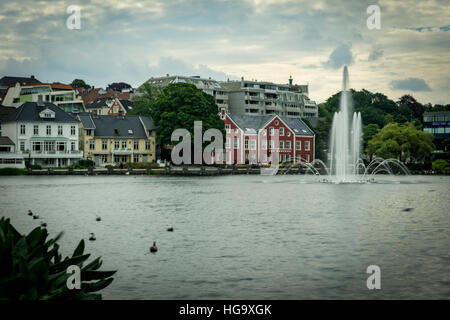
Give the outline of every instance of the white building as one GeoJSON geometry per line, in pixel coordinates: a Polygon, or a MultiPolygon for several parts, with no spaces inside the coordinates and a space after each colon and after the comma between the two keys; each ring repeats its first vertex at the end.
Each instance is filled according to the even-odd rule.
{"type": "Polygon", "coordinates": [[[0,124],[0,168],[25,168],[24,158],[22,154],[16,153],[15,146],[14,142],[6,136],[2,136],[2,132],[1,123],[0,124]]]}
{"type": "Polygon", "coordinates": [[[0,123],[3,136],[8,136],[15,145],[16,152],[20,154],[33,165],[39,165],[43,167],[65,167],[74,163],[83,158],[83,152],[79,151],[79,121],[75,118],[52,103],[36,102],[25,102],[15,110],[0,118],[0,123]]]}

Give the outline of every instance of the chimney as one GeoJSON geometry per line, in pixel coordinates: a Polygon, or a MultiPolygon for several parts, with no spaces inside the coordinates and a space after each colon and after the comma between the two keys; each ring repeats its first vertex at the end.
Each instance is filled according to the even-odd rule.
{"type": "Polygon", "coordinates": [[[292,75],[291,77],[290,75],[289,82],[289,86],[292,87],[293,83],[292,75]]]}
{"type": "Polygon", "coordinates": [[[33,75],[30,76],[31,79],[35,80],[35,76],[33,75]]]}

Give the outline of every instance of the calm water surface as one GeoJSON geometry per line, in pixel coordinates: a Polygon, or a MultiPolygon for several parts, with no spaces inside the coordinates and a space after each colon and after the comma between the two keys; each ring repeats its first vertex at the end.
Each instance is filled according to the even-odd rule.
{"type": "Polygon", "coordinates": [[[96,233],[97,241],[87,243],[87,252],[103,258],[103,270],[119,270],[112,284],[102,292],[105,299],[360,299],[450,298],[450,177],[431,176],[379,177],[376,183],[360,185],[338,185],[317,183],[315,176],[297,176],[151,177],[118,176],[95,177],[0,177],[0,216],[9,217],[22,234],[30,231],[40,223],[27,215],[28,208],[43,217],[52,236],[63,230],[65,234],[61,241],[62,252],[69,255],[82,237],[87,240],[90,232],[96,233]],[[381,268],[381,290],[368,290],[366,286],[366,267],[373,264],[381,268]],[[155,255],[147,253],[154,240],[160,249],[155,255]],[[174,226],[175,232],[166,232],[167,226],[174,226]],[[101,222],[94,221],[97,214],[103,218],[101,222]],[[407,207],[415,210],[401,211],[407,207]]]}

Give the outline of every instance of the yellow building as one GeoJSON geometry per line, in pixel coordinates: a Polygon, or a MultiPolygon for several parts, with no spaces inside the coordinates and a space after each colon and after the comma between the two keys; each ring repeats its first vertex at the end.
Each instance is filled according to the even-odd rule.
{"type": "Polygon", "coordinates": [[[87,160],[93,160],[97,166],[114,165],[122,163],[145,163],[154,162],[156,159],[155,139],[156,133],[154,124],[151,118],[142,116],[119,116],[97,115],[86,113],[77,115],[80,121],[80,150],[84,150],[84,158],[87,160]]]}

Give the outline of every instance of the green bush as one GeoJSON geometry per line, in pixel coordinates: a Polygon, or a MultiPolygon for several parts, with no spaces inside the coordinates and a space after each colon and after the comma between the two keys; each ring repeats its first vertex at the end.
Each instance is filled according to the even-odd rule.
{"type": "Polygon", "coordinates": [[[27,173],[27,171],[23,169],[13,168],[0,168],[0,176],[3,175],[26,175],[27,173]]]}
{"type": "Polygon", "coordinates": [[[94,293],[108,286],[113,280],[112,275],[117,271],[98,271],[102,264],[100,257],[85,265],[84,264],[91,254],[84,254],[85,242],[81,240],[71,257],[66,257],[62,259],[57,242],[63,234],[61,233],[54,239],[47,240],[48,233],[45,228],[37,227],[26,236],[22,235],[11,225],[9,220],[2,217],[0,221],[0,300],[36,300],[59,299],[73,299],[78,300],[93,299],[98,300],[102,298],[101,294],[94,293]],[[75,289],[69,290],[66,283],[69,276],[66,269],[73,264],[81,268],[81,289],[75,289]]]}
{"type": "Polygon", "coordinates": [[[39,165],[30,165],[29,168],[33,170],[40,170],[43,168],[39,165]]]}
{"type": "Polygon", "coordinates": [[[441,159],[437,159],[439,160],[434,160],[432,164],[432,168],[434,171],[441,172],[446,172],[450,171],[450,165],[448,161],[441,159]]]}

